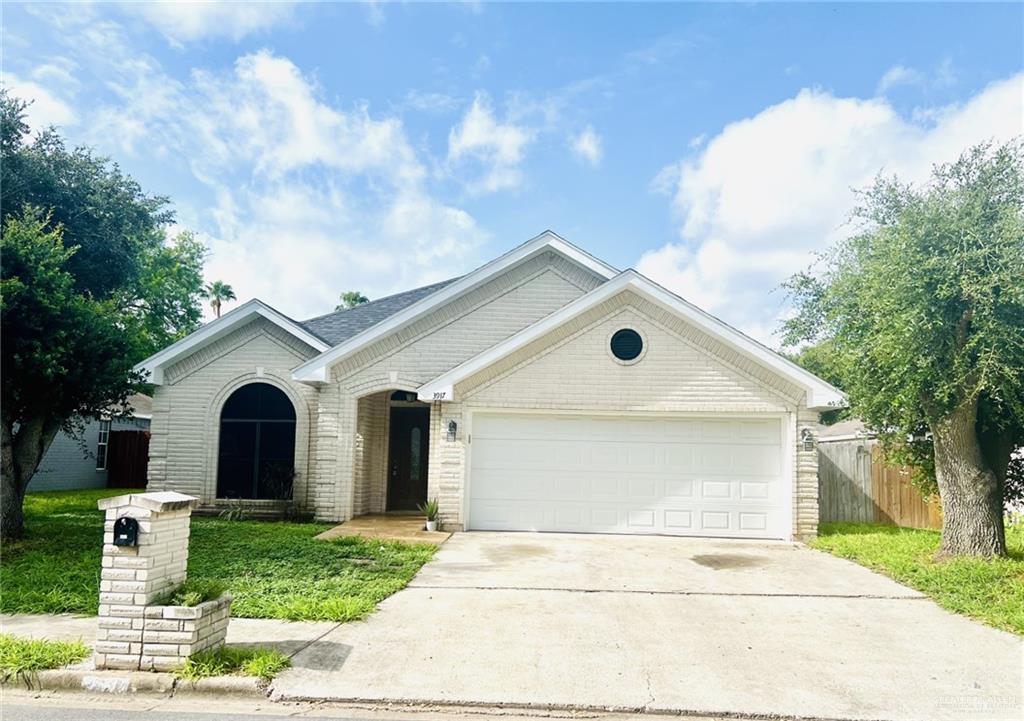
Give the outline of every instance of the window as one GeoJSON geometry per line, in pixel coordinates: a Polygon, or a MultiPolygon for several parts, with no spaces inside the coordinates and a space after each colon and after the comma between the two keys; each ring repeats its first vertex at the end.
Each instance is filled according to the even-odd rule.
{"type": "Polygon", "coordinates": [[[411,429],[410,446],[410,468],[409,475],[411,480],[420,480],[421,458],[421,430],[418,426],[411,429]]]}
{"type": "Polygon", "coordinates": [[[107,468],[109,437],[111,426],[111,420],[100,420],[96,454],[96,470],[106,470],[107,468]]]}
{"type": "Polygon", "coordinates": [[[616,331],[612,336],[610,342],[610,349],[615,358],[621,361],[626,362],[635,361],[641,354],[643,350],[643,340],[639,333],[632,329],[626,328],[616,331]]]}
{"type": "Polygon", "coordinates": [[[287,500],[291,498],[294,474],[296,415],[293,405],[283,391],[267,383],[250,383],[236,390],[228,399],[221,413],[218,464],[217,498],[230,498],[287,500]]]}

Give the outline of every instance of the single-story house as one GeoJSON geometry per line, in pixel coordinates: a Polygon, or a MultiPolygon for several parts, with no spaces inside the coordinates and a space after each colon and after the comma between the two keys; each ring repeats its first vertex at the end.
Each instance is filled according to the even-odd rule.
{"type": "Polygon", "coordinates": [[[814,535],[818,520],[817,452],[813,445],[820,412],[844,401],[839,390],[633,270],[619,271],[549,231],[463,276],[299,322],[254,298],[139,364],[155,387],[148,487],[197,495],[208,508],[241,497],[257,508],[284,500],[324,521],[343,521],[362,514],[412,510],[427,499],[438,499],[443,528],[667,534],[790,539],[814,535]]]}
{"type": "Polygon", "coordinates": [[[118,486],[126,480],[134,486],[143,486],[146,480],[145,453],[135,463],[125,464],[124,460],[134,460],[131,456],[139,444],[130,436],[149,431],[151,416],[151,397],[141,394],[134,394],[128,398],[130,416],[108,416],[86,420],[80,434],[58,432],[27,487],[29,492],[102,488],[112,485],[118,486]],[[127,447],[124,453],[119,453],[118,443],[124,439],[127,447]]]}

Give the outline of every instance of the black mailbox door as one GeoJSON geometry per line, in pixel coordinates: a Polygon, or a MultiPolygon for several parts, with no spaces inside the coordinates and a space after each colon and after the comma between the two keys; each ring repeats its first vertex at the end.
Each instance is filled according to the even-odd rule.
{"type": "Polygon", "coordinates": [[[121,517],[116,520],[114,524],[113,537],[114,545],[121,546],[138,546],[138,540],[139,524],[135,518],[127,517],[121,517]]]}

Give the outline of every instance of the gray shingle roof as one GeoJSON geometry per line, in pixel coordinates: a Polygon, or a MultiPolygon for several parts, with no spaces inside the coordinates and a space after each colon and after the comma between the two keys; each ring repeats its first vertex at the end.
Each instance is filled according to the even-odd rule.
{"type": "Polygon", "coordinates": [[[444,281],[364,303],[353,308],[330,313],[303,321],[299,323],[308,330],[333,345],[337,345],[380,322],[459,279],[453,278],[444,281]]]}

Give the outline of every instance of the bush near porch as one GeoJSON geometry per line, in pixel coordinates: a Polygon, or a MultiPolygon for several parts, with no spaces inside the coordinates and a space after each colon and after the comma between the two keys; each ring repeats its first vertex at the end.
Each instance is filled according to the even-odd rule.
{"type": "MultiPolygon", "coordinates": [[[[193,517],[188,568],[189,580],[221,582],[233,595],[232,615],[237,617],[306,620],[353,621],[369,615],[380,601],[404,587],[437,548],[431,545],[348,538],[325,541],[313,541],[313,537],[331,526],[323,524],[224,520],[219,518],[193,517]]],[[[52,492],[29,494],[25,502],[27,538],[4,545],[0,574],[0,611],[11,613],[70,613],[97,614],[104,514],[95,505],[100,498],[122,494],[124,490],[106,489],[95,491],[52,492]]]]}
{"type": "Polygon", "coordinates": [[[868,523],[826,523],[819,526],[819,535],[811,545],[880,572],[928,595],[945,609],[971,617],[995,627],[1024,635],[1024,521],[1018,521],[1005,529],[1009,557],[991,560],[965,558],[937,561],[933,558],[939,547],[940,531],[928,529],[914,529],[868,523]]]}

